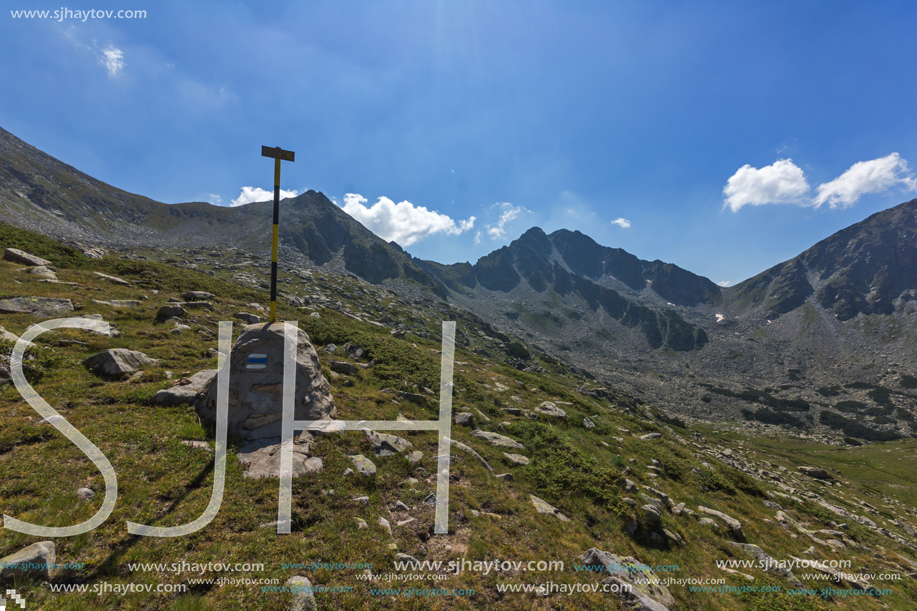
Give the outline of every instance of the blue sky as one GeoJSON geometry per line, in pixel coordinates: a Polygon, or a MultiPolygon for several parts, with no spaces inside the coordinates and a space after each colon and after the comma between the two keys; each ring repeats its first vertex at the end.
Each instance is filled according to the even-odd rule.
{"type": "Polygon", "coordinates": [[[168,203],[248,201],[272,184],[271,162],[260,157],[261,144],[295,150],[297,162],[283,164],[283,188],[320,190],[383,237],[395,238],[415,256],[442,262],[473,261],[534,227],[578,229],[605,245],[624,248],[642,258],[669,261],[719,282],[737,282],[791,257],[843,227],[917,195],[917,123],[914,119],[917,5],[911,2],[563,2],[476,0],[277,2],[107,2],[100,0],[66,9],[146,10],[145,19],[14,19],[10,10],[60,10],[62,6],[13,0],[0,15],[0,126],[59,159],[115,186],[168,203]]]}

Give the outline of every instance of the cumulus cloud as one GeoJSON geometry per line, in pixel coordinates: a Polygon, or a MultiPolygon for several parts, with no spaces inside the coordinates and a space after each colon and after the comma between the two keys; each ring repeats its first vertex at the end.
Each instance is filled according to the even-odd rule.
{"type": "Polygon", "coordinates": [[[216,194],[208,194],[210,204],[218,206],[222,205],[222,197],[216,194]]]}
{"type": "Polygon", "coordinates": [[[475,234],[474,240],[474,244],[480,244],[480,243],[482,239],[482,233],[483,232],[479,231],[475,234]]]}
{"type": "Polygon", "coordinates": [[[111,45],[99,51],[99,61],[107,69],[109,76],[113,78],[123,69],[124,65],[123,57],[124,57],[123,51],[111,45]]]}
{"type": "Polygon", "coordinates": [[[717,285],[722,287],[726,287],[730,286],[731,282],[729,281],[721,281],[716,283],[717,285]]]}
{"type": "Polygon", "coordinates": [[[631,228],[631,222],[623,217],[619,217],[619,218],[615,220],[610,222],[610,224],[617,225],[623,228],[631,228]]]}
{"type": "Polygon", "coordinates": [[[917,190],[917,182],[913,175],[909,175],[907,162],[896,152],[882,158],[856,163],[840,176],[829,182],[818,186],[813,204],[818,207],[826,203],[832,208],[847,208],[854,205],[863,194],[884,192],[899,184],[907,191],[917,190]]]}
{"type": "Polygon", "coordinates": [[[503,212],[501,213],[500,217],[496,223],[486,225],[486,233],[491,236],[492,240],[501,240],[506,238],[507,234],[507,230],[506,225],[518,217],[523,212],[532,212],[521,206],[514,206],[508,202],[504,202],[493,205],[492,208],[498,206],[503,208],[503,212]]]}
{"type": "Polygon", "coordinates": [[[757,206],[772,203],[793,203],[806,205],[804,198],[810,188],[802,169],[795,165],[791,159],[782,159],[771,165],[758,169],[746,164],[730,177],[723,191],[725,198],[725,206],[736,212],[745,205],[757,206]]]}
{"type": "Polygon", "coordinates": [[[386,241],[394,241],[403,246],[408,246],[435,233],[444,233],[452,235],[458,235],[473,228],[476,217],[472,216],[457,222],[447,215],[432,211],[422,206],[416,206],[406,200],[396,204],[388,197],[379,197],[377,202],[368,208],[365,204],[369,201],[359,194],[347,193],[344,197],[343,211],[351,216],[386,241]]]}
{"type": "MultiPolygon", "coordinates": [[[[268,191],[261,188],[254,188],[251,186],[243,186],[239,197],[231,200],[231,207],[235,207],[251,203],[264,201],[273,200],[273,191],[268,191]]],[[[288,190],[280,189],[280,199],[295,197],[299,194],[297,190],[288,190]]]]}
{"type": "Polygon", "coordinates": [[[789,159],[779,160],[772,165],[757,169],[747,164],[738,170],[728,181],[723,191],[725,198],[724,206],[736,211],[746,205],[760,205],[776,203],[791,203],[803,206],[819,207],[827,203],[831,209],[852,207],[864,194],[885,192],[898,185],[906,191],[917,191],[917,178],[910,174],[907,162],[896,152],[885,157],[868,161],[857,162],[841,175],[829,182],[820,184],[813,199],[807,195],[810,189],[803,171],[789,159]]]}

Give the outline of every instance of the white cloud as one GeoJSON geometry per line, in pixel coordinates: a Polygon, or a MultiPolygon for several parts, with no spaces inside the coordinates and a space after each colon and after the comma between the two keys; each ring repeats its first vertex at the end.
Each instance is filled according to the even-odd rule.
{"type": "Polygon", "coordinates": [[[723,192],[726,197],[724,206],[736,211],[746,205],[761,205],[775,203],[791,203],[803,206],[819,207],[827,202],[831,209],[852,207],[864,194],[885,192],[896,186],[900,186],[906,191],[917,191],[917,178],[909,172],[908,164],[897,152],[885,157],[868,161],[857,162],[840,176],[831,181],[818,186],[815,198],[807,197],[810,188],[802,170],[789,159],[779,160],[772,165],[757,169],[747,164],[741,168],[729,179],[723,192]]]}
{"type": "Polygon", "coordinates": [[[906,191],[917,190],[917,182],[913,175],[908,175],[908,166],[906,160],[902,159],[898,153],[893,153],[885,157],[856,163],[840,176],[829,182],[818,186],[817,193],[813,203],[817,208],[826,202],[832,208],[847,208],[854,205],[862,195],[870,193],[880,193],[888,190],[897,185],[901,185],[906,191]]]}
{"type": "MultiPolygon", "coordinates": [[[[250,186],[243,186],[239,197],[231,200],[231,207],[245,205],[250,203],[273,200],[273,191],[268,191],[261,188],[254,188],[250,186]]],[[[295,197],[299,194],[297,190],[288,190],[280,189],[280,199],[295,197]]]]}
{"type": "Polygon", "coordinates": [[[735,212],[745,205],[762,205],[772,203],[792,203],[807,205],[803,198],[810,189],[803,171],[789,159],[777,160],[774,164],[758,169],[746,164],[730,177],[723,191],[726,198],[724,207],[728,207],[735,212]]]}
{"type": "Polygon", "coordinates": [[[474,240],[474,244],[480,244],[480,243],[482,239],[482,235],[481,231],[478,231],[475,235],[474,240]]]}
{"type": "Polygon", "coordinates": [[[377,202],[370,207],[365,206],[368,200],[359,194],[347,193],[344,197],[343,211],[351,216],[384,240],[397,242],[400,246],[409,246],[417,241],[437,233],[458,235],[473,228],[476,218],[473,216],[457,222],[447,215],[432,211],[422,206],[414,206],[411,202],[403,201],[396,204],[388,197],[379,197],[377,202]]]}
{"type": "Polygon", "coordinates": [[[222,197],[216,194],[208,194],[209,199],[209,203],[213,205],[218,206],[222,205],[222,197]]]}
{"type": "Polygon", "coordinates": [[[730,281],[722,281],[715,283],[719,286],[724,287],[728,287],[731,283],[730,281]]]}
{"type": "Polygon", "coordinates": [[[623,228],[631,228],[631,222],[623,217],[619,217],[619,218],[615,220],[610,222],[610,224],[617,225],[623,228]]]}
{"type": "Polygon", "coordinates": [[[500,240],[506,238],[506,225],[518,217],[523,212],[532,213],[522,206],[514,206],[508,202],[502,202],[491,207],[499,206],[504,209],[500,216],[499,220],[495,223],[487,225],[487,232],[493,240],[500,240]]]}
{"type": "Polygon", "coordinates": [[[110,44],[105,49],[100,49],[94,39],[91,46],[87,45],[81,42],[77,36],[77,29],[72,25],[63,32],[63,36],[72,44],[77,48],[91,53],[95,55],[99,63],[105,67],[110,77],[114,79],[125,66],[124,59],[124,54],[122,50],[110,44]]]}
{"type": "Polygon", "coordinates": [[[99,56],[99,60],[106,68],[110,77],[114,78],[124,67],[124,63],[123,59],[124,55],[122,50],[121,50],[111,45],[101,50],[99,56]]]}

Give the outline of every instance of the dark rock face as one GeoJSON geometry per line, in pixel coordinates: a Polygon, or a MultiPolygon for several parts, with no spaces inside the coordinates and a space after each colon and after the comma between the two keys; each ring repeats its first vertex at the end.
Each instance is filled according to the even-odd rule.
{"type": "Polygon", "coordinates": [[[476,271],[476,278],[481,285],[489,290],[507,292],[519,284],[521,278],[513,266],[514,260],[513,254],[509,247],[504,247],[484,257],[475,265],[476,271]]]}
{"type": "Polygon", "coordinates": [[[349,242],[344,248],[344,256],[346,269],[359,276],[369,282],[377,284],[388,278],[394,278],[399,276],[401,270],[391,253],[391,248],[381,242],[370,245],[366,245],[355,242],[349,242]]]}
{"type": "Polygon", "coordinates": [[[803,304],[811,295],[818,305],[834,314],[841,322],[862,314],[892,314],[896,299],[910,300],[917,289],[917,199],[878,213],[827,238],[793,259],[770,269],[738,285],[732,290],[733,296],[747,308],[763,305],[768,315],[774,317],[790,312],[803,304]]]}
{"type": "MultiPolygon", "coordinates": [[[[670,264],[642,261],[623,251],[602,247],[580,232],[558,231],[548,236],[540,228],[532,228],[511,244],[483,257],[475,265],[447,266],[431,264],[426,268],[446,286],[460,294],[477,285],[495,293],[508,293],[524,282],[537,293],[547,294],[549,290],[560,297],[584,300],[591,311],[596,313],[600,311],[626,327],[639,330],[653,350],[665,346],[678,351],[695,350],[707,344],[707,334],[671,309],[658,310],[623,296],[620,292],[598,283],[612,274],[625,275],[629,288],[640,291],[649,284],[662,297],[669,301],[695,304],[701,301],[714,301],[719,298],[720,287],[707,280],[670,264]]],[[[562,326],[563,322],[555,312],[547,311],[541,315],[554,321],[555,326],[562,326]]],[[[505,316],[518,321],[518,313],[508,312],[505,316]]]]}
{"type": "Polygon", "coordinates": [[[558,230],[547,237],[557,249],[567,267],[576,274],[595,280],[611,276],[635,291],[641,291],[650,283],[651,289],[664,299],[677,305],[694,306],[703,303],[715,304],[720,300],[721,288],[711,281],[672,264],[659,261],[643,261],[623,250],[604,247],[577,231],[558,230]]]}

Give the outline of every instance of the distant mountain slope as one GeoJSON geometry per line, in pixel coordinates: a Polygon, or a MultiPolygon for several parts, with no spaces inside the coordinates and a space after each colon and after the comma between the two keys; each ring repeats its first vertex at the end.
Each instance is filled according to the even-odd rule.
{"type": "MultiPolygon", "coordinates": [[[[200,202],[169,205],[123,191],[93,178],[61,162],[0,129],[0,220],[63,240],[78,241],[110,246],[183,247],[239,246],[260,253],[270,248],[271,202],[261,202],[233,208],[219,207],[200,202]]],[[[415,281],[435,292],[440,292],[440,286],[398,246],[381,240],[318,192],[309,191],[297,197],[283,200],[280,233],[284,255],[288,258],[321,266],[337,260],[348,270],[373,284],[389,279],[407,279],[415,281]]]]}
{"type": "Polygon", "coordinates": [[[843,322],[861,314],[892,314],[897,299],[908,301],[917,298],[917,199],[874,214],[866,219],[832,235],[796,257],[737,285],[730,291],[732,299],[744,309],[763,307],[768,316],[773,318],[798,308],[811,296],[816,303],[843,322]]]}
{"type": "MultiPolygon", "coordinates": [[[[560,230],[547,236],[540,228],[532,228],[510,244],[483,257],[475,264],[443,265],[427,261],[422,262],[423,267],[451,290],[465,298],[474,297],[467,307],[478,308],[485,299],[504,304],[514,303],[521,292],[532,291],[536,300],[546,296],[557,297],[568,308],[583,304],[599,326],[607,326],[609,318],[624,328],[636,330],[651,349],[666,347],[679,351],[700,349],[708,342],[704,329],[688,323],[677,311],[665,305],[695,306],[700,303],[718,303],[721,299],[720,288],[710,281],[671,264],[643,261],[625,251],[602,246],[579,232],[560,230]]],[[[529,316],[513,316],[512,312],[508,315],[524,327],[529,316]]],[[[582,315],[571,314],[573,320],[585,322],[582,315]]],[[[542,326],[530,320],[532,328],[542,326]]]]}

